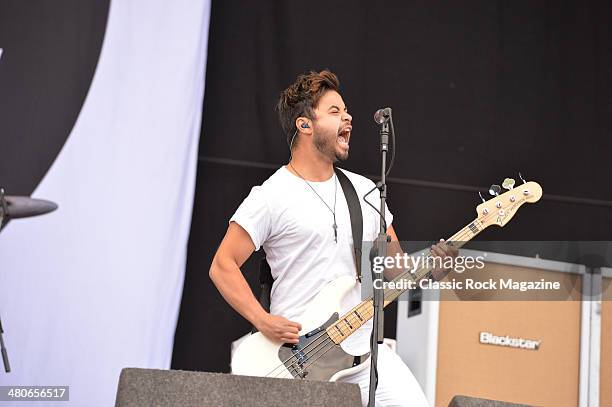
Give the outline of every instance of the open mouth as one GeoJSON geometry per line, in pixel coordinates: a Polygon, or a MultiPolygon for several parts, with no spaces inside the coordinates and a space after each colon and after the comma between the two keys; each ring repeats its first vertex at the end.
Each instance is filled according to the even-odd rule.
{"type": "Polygon", "coordinates": [[[350,148],[349,147],[349,144],[350,136],[352,128],[351,126],[347,126],[340,130],[337,137],[337,141],[340,146],[346,149],[350,148]]]}

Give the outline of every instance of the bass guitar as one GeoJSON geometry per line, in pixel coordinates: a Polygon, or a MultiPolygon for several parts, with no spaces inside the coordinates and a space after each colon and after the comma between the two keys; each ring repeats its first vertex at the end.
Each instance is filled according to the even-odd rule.
{"type": "MultiPolygon", "coordinates": [[[[300,317],[294,319],[302,325],[298,344],[285,344],[270,340],[258,332],[245,339],[234,352],[231,365],[233,374],[266,377],[290,378],[334,381],[368,367],[367,356],[362,357],[361,363],[354,366],[355,357],[344,352],[340,344],[373,316],[373,306],[371,298],[365,300],[340,317],[341,300],[357,283],[354,277],[344,276],[327,284],[314,298],[300,317]]],[[[478,205],[476,209],[478,215],[475,219],[446,240],[446,244],[454,244],[458,248],[491,225],[503,226],[509,222],[523,204],[536,202],[542,197],[542,189],[537,182],[524,182],[514,188],[513,180],[506,179],[504,186],[508,191],[478,205]]],[[[401,280],[418,281],[425,278],[431,278],[431,269],[423,266],[414,270],[402,272],[393,281],[400,287],[408,287],[401,280]]],[[[384,293],[384,307],[399,297],[406,289],[387,289],[384,293]]],[[[501,188],[497,187],[497,191],[491,191],[498,194],[501,188]]]]}

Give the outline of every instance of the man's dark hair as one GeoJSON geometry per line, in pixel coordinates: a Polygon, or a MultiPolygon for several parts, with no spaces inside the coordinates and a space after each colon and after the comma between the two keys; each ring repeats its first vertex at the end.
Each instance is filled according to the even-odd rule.
{"type": "Polygon", "coordinates": [[[296,81],[287,88],[281,92],[276,108],[278,112],[280,124],[287,137],[287,142],[289,145],[296,130],[295,123],[296,119],[301,116],[314,120],[315,116],[314,110],[317,106],[320,99],[325,92],[329,90],[333,90],[339,92],[340,85],[337,76],[329,70],[323,70],[319,72],[311,71],[307,74],[302,74],[297,77],[296,81]]]}

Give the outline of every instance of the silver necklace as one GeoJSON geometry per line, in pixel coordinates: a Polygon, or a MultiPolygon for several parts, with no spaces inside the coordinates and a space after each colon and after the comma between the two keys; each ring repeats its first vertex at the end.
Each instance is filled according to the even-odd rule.
{"type": "Polygon", "coordinates": [[[325,205],[333,215],[333,225],[332,225],[334,233],[334,239],[337,244],[337,227],[335,210],[336,206],[337,186],[337,177],[334,171],[334,180],[335,184],[334,195],[334,200],[333,209],[331,208],[306,179],[295,169],[293,165],[289,161],[289,164],[294,171],[298,174],[300,178],[304,180],[304,181],[317,196],[325,205]]]}

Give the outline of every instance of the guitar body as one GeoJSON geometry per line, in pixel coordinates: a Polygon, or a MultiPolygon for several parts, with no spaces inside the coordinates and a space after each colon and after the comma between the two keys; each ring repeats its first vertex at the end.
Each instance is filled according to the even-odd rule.
{"type": "Polygon", "coordinates": [[[345,376],[364,369],[368,366],[363,357],[361,364],[353,366],[354,356],[348,354],[342,348],[331,341],[326,329],[338,320],[341,309],[341,300],[356,284],[354,277],[344,276],[328,283],[316,296],[306,309],[303,315],[296,319],[302,326],[299,342],[296,346],[271,341],[259,332],[251,335],[241,343],[234,353],[231,364],[232,374],[266,377],[289,378],[330,381],[335,381],[345,376]]]}

